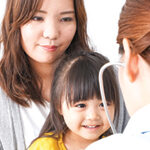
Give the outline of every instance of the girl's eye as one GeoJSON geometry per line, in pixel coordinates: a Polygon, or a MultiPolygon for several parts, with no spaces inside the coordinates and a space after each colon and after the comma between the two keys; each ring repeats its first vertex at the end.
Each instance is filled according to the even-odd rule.
{"type": "Polygon", "coordinates": [[[38,16],[34,16],[32,19],[32,20],[37,21],[42,21],[43,19],[43,18],[38,16]]]}
{"type": "Polygon", "coordinates": [[[87,105],[83,104],[78,104],[76,105],[75,106],[75,107],[82,108],[83,108],[87,105]]]}
{"type": "Polygon", "coordinates": [[[104,107],[104,104],[102,103],[100,103],[100,107],[104,107]]]}
{"type": "MultiPolygon", "coordinates": [[[[104,107],[104,104],[102,103],[100,103],[100,107],[104,107]]],[[[112,103],[107,103],[107,106],[110,106],[111,104],[112,103]]]]}
{"type": "Polygon", "coordinates": [[[73,18],[69,17],[64,17],[66,18],[62,18],[61,21],[64,22],[69,22],[73,20],[73,18]]]}

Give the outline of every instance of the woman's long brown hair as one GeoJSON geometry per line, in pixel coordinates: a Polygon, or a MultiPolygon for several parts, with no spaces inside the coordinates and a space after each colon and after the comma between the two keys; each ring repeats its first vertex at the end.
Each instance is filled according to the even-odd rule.
{"type": "MultiPolygon", "coordinates": [[[[0,86],[12,100],[21,105],[27,107],[29,106],[29,103],[32,99],[36,103],[44,104],[44,101],[41,92],[42,85],[37,84],[37,81],[40,82],[40,78],[37,75],[32,69],[27,56],[22,47],[20,42],[21,38],[20,30],[20,26],[28,22],[34,15],[37,10],[41,7],[43,0],[7,0],[6,9],[4,17],[2,24],[0,41],[4,48],[3,50],[3,54],[2,58],[0,62],[0,86]]],[[[90,50],[88,45],[87,26],[87,18],[84,6],[83,0],[74,0],[74,4],[77,23],[77,30],[74,38],[66,52],[67,53],[74,51],[74,47],[82,48],[88,51],[90,50]]]]}
{"type": "Polygon", "coordinates": [[[122,54],[124,52],[122,42],[123,38],[128,38],[132,52],[132,53],[136,54],[140,54],[150,65],[150,18],[150,1],[148,0],[126,0],[126,2],[123,7],[120,15],[119,24],[119,29],[117,39],[117,43],[121,44],[120,45],[119,52],[122,54]]]}

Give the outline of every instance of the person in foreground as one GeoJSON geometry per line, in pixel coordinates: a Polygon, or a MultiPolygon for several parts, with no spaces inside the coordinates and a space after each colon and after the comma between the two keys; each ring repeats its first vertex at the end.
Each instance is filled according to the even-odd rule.
{"type": "Polygon", "coordinates": [[[88,45],[88,38],[86,29],[87,23],[87,19],[83,0],[7,0],[6,9],[1,28],[1,46],[3,53],[0,63],[0,145],[0,149],[9,150],[23,150],[27,148],[32,140],[38,136],[41,129],[49,112],[49,103],[50,99],[49,92],[51,88],[51,82],[53,79],[53,73],[57,64],[64,53],[70,53],[77,50],[75,47],[81,48],[88,51],[90,49],[88,45]]]}
{"type": "Polygon", "coordinates": [[[122,55],[121,62],[124,62],[124,67],[119,67],[119,78],[120,84],[124,98],[127,109],[131,117],[123,134],[117,134],[104,139],[98,141],[90,145],[86,150],[98,150],[102,148],[118,150],[119,149],[138,149],[149,150],[150,148],[150,87],[149,89],[150,82],[150,18],[150,0],[127,0],[123,8],[120,16],[119,25],[119,31],[117,41],[120,45],[120,49],[119,50],[122,55]]]}
{"type": "MultiPolygon", "coordinates": [[[[86,148],[89,144],[102,138],[111,135],[110,126],[105,113],[103,104],[101,100],[98,75],[100,68],[109,61],[106,58],[100,54],[95,52],[87,52],[83,51],[76,54],[65,56],[61,61],[56,70],[54,74],[51,91],[51,99],[50,112],[44,125],[39,137],[32,143],[28,150],[53,150],[82,150],[86,148]]],[[[104,87],[108,96],[106,96],[108,109],[111,117],[111,120],[118,119],[119,107],[119,96],[117,84],[113,68],[109,68],[105,73],[104,82],[104,87]]]]}

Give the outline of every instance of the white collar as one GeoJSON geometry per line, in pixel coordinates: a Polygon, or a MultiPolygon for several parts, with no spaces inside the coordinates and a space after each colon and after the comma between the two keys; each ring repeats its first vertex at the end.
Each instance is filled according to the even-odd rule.
{"type": "Polygon", "coordinates": [[[127,134],[135,135],[147,132],[150,132],[150,104],[148,105],[147,105],[143,107],[134,113],[132,117],[130,119],[125,129],[124,133],[127,134]]]}

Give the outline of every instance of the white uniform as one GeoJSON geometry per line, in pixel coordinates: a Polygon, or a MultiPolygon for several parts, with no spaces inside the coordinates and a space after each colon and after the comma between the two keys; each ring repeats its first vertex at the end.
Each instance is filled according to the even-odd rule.
{"type": "Polygon", "coordinates": [[[86,150],[99,150],[104,148],[106,150],[145,150],[150,150],[150,105],[147,105],[139,110],[132,116],[127,125],[123,134],[116,134],[103,139],[97,141],[93,143],[86,148],[86,150]]]}

